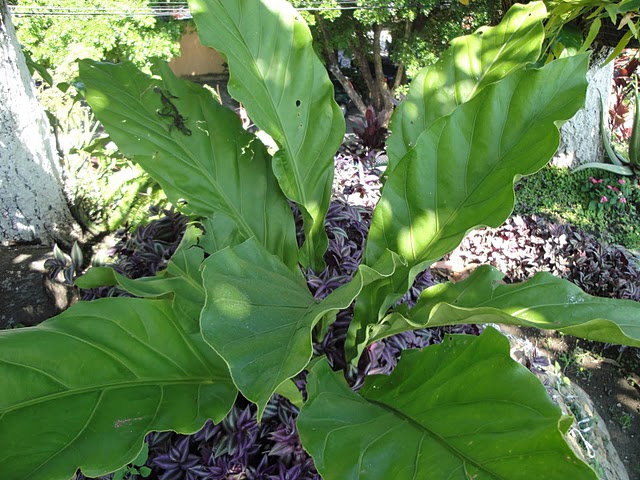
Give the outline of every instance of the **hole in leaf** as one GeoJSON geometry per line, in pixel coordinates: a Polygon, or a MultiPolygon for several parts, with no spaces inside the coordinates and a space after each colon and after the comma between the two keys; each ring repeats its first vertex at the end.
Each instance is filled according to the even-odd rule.
{"type": "Polygon", "coordinates": [[[300,107],[301,103],[301,102],[300,100],[296,100],[296,107],[300,107]]]}

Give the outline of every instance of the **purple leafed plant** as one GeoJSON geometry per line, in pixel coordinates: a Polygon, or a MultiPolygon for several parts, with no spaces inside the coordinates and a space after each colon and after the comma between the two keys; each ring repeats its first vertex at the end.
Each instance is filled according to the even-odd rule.
{"type": "Polygon", "coordinates": [[[366,111],[364,119],[358,119],[359,126],[354,128],[353,130],[361,143],[368,151],[379,150],[384,148],[386,140],[389,134],[388,130],[384,125],[381,115],[377,115],[373,107],[369,106],[366,111]]]}

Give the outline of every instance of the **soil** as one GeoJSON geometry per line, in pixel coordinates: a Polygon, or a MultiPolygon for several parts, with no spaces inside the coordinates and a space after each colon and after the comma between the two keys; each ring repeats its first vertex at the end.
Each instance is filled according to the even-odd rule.
{"type": "Polygon", "coordinates": [[[578,385],[589,397],[604,422],[612,443],[626,470],[630,480],[640,480],[640,358],[638,349],[627,348],[622,350],[617,346],[584,340],[550,331],[544,331],[530,328],[509,327],[505,330],[512,334],[530,340],[541,355],[547,356],[559,372],[560,376],[566,376],[572,384],[578,385]]]}
{"type": "Polygon", "coordinates": [[[44,278],[44,262],[51,257],[51,248],[34,245],[22,245],[20,246],[0,247],[0,271],[2,275],[0,282],[0,329],[13,328],[21,326],[33,326],[58,313],[54,299],[46,293],[44,278]]]}
{"type": "Polygon", "coordinates": [[[584,389],[594,403],[608,430],[613,443],[628,473],[630,480],[640,480],[640,357],[637,349],[628,348],[622,350],[618,347],[596,342],[592,342],[565,335],[560,335],[555,332],[541,331],[533,329],[527,331],[527,335],[543,350],[547,351],[554,362],[558,363],[564,374],[572,381],[584,389]]]}

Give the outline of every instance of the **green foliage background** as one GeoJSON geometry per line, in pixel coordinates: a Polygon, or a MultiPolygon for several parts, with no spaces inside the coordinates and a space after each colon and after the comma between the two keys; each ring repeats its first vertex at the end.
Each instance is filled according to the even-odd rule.
{"type": "Polygon", "coordinates": [[[515,213],[520,215],[531,214],[541,214],[555,221],[566,222],[576,227],[597,234],[604,242],[622,245],[630,249],[640,249],[640,237],[637,227],[637,207],[640,203],[640,187],[636,178],[623,177],[629,184],[630,195],[628,195],[626,204],[616,204],[611,211],[601,211],[588,208],[591,202],[599,203],[600,196],[593,188],[590,177],[595,177],[603,180],[604,185],[621,186],[617,183],[621,176],[591,169],[573,173],[570,169],[547,166],[539,172],[520,181],[516,189],[516,198],[515,213]]]}
{"type": "MultiPolygon", "coordinates": [[[[359,0],[355,2],[360,8],[352,10],[335,10],[339,7],[337,0],[326,0],[319,6],[328,9],[319,13],[327,20],[330,28],[332,48],[345,50],[350,55],[354,40],[360,30],[366,32],[374,25],[382,25],[388,29],[393,39],[391,50],[391,59],[395,65],[405,65],[408,77],[412,78],[422,67],[434,63],[448,46],[453,38],[470,33],[483,25],[496,24],[503,15],[502,4],[494,0],[476,0],[466,6],[457,1],[443,0],[396,0],[391,7],[387,0],[359,0]],[[406,36],[407,28],[411,29],[410,34],[406,36]]],[[[319,38],[315,28],[314,16],[312,12],[304,15],[306,20],[310,23],[315,39],[319,38]]],[[[307,4],[307,0],[292,0],[292,4],[299,6],[307,4]]]]}
{"type": "MultiPolygon", "coordinates": [[[[148,69],[150,57],[160,57],[167,60],[179,53],[179,41],[188,22],[169,21],[149,16],[123,16],[101,15],[81,16],[35,16],[17,17],[13,19],[19,41],[35,61],[52,70],[57,81],[69,80],[74,77],[77,71],[75,60],[79,58],[89,58],[114,62],[129,60],[139,66],[148,69]]],[[[121,10],[125,12],[148,5],[144,0],[96,0],[89,2],[85,0],[60,0],[54,3],[57,7],[121,10]]],[[[20,6],[44,6],[52,4],[47,0],[20,0],[20,6]]]]}

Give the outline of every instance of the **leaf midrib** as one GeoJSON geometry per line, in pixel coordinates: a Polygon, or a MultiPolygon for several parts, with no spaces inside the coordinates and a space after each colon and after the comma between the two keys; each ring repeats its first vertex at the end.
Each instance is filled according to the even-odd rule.
{"type": "Polygon", "coordinates": [[[142,381],[135,380],[115,382],[102,385],[96,385],[55,393],[24,401],[0,409],[0,421],[8,413],[35,405],[84,394],[100,392],[105,392],[127,388],[152,387],[164,388],[168,386],[185,385],[213,385],[219,383],[229,383],[228,379],[207,377],[192,377],[188,379],[179,380],[149,379],[142,381]]]}
{"type": "Polygon", "coordinates": [[[435,440],[439,444],[447,450],[448,450],[463,461],[473,465],[477,468],[496,480],[509,480],[500,476],[499,476],[454,447],[442,437],[434,431],[430,429],[425,425],[419,423],[403,412],[391,406],[379,401],[369,398],[365,398],[366,401],[378,407],[396,417],[400,418],[417,431],[425,433],[435,440]]]}
{"type": "MultiPolygon", "coordinates": [[[[151,117],[145,116],[142,120],[132,117],[126,116],[126,119],[139,126],[144,130],[148,131],[150,127],[145,123],[152,119],[154,126],[158,129],[151,128],[151,131],[157,134],[161,134],[162,139],[178,147],[178,148],[184,155],[176,155],[174,150],[168,149],[163,145],[153,140],[153,137],[146,140],[154,144],[169,157],[176,157],[183,161],[188,160],[200,170],[207,179],[209,184],[214,188],[229,210],[232,215],[230,217],[243,232],[247,239],[254,235],[254,233],[250,226],[245,221],[241,214],[220,187],[218,182],[195,156],[191,154],[190,149],[186,148],[180,140],[170,135],[165,135],[165,125],[151,117]]],[[[131,99],[131,101],[140,106],[142,111],[147,111],[146,105],[141,100],[143,91],[137,99],[126,89],[118,90],[118,95],[125,95],[131,99]]],[[[121,112],[127,112],[131,110],[130,105],[123,101],[119,102],[127,108],[120,109],[108,108],[103,109],[111,112],[119,116],[124,116],[121,112]]],[[[97,71],[101,74],[102,72],[91,64],[91,68],[97,71]]],[[[120,128],[121,131],[126,132],[125,128],[120,128]]],[[[215,151],[211,149],[212,155],[215,151]]],[[[102,84],[105,80],[100,80],[102,84]]],[[[111,128],[117,128],[115,125],[111,128]]]]}

